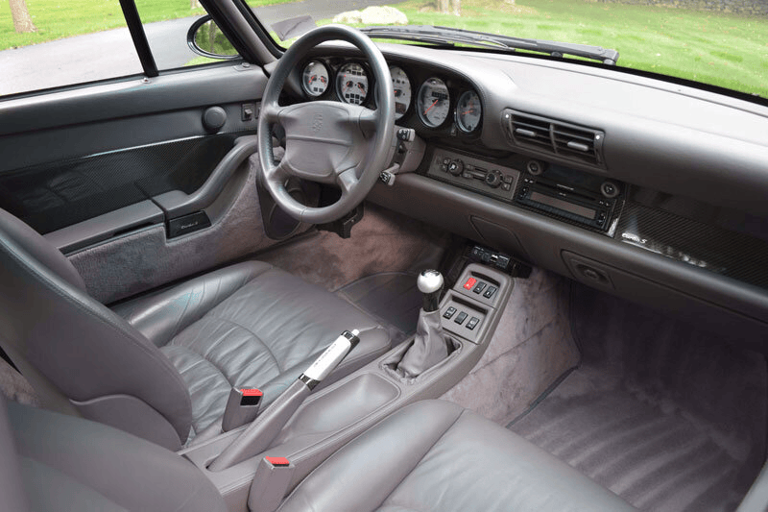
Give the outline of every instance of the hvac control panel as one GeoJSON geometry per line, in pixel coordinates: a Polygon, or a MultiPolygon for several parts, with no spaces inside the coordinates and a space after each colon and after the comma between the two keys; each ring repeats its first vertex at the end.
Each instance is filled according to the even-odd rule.
{"type": "Polygon", "coordinates": [[[428,170],[427,175],[431,177],[477,191],[509,201],[513,199],[519,178],[521,173],[517,170],[501,166],[475,158],[459,154],[443,149],[435,149],[428,170]]]}

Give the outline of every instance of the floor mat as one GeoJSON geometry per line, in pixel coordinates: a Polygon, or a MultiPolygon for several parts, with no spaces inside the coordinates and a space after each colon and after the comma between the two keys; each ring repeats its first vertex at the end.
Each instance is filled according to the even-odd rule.
{"type": "Polygon", "coordinates": [[[682,512],[733,511],[752,480],[741,473],[749,452],[743,441],[736,439],[722,439],[705,423],[689,417],[671,404],[657,403],[640,391],[592,389],[594,376],[588,376],[589,370],[580,369],[571,374],[557,389],[529,414],[509,427],[515,432],[561,459],[639,508],[645,510],[682,512]]]}
{"type": "Polygon", "coordinates": [[[407,336],[415,332],[420,308],[422,303],[422,295],[416,287],[417,276],[411,273],[403,272],[386,272],[365,277],[347,285],[338,290],[338,294],[375,318],[395,328],[407,336]]]}
{"type": "Polygon", "coordinates": [[[665,512],[733,512],[758,473],[765,455],[766,393],[768,379],[763,356],[727,343],[682,321],[574,284],[571,299],[571,326],[582,352],[582,364],[526,415],[512,423],[508,428],[563,460],[642,510],[665,512]]]}

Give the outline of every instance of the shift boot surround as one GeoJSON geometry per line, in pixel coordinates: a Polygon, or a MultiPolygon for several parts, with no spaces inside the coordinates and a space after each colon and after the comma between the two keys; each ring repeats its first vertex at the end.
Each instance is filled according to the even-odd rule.
{"type": "Polygon", "coordinates": [[[439,304],[444,282],[442,275],[437,270],[425,270],[418,277],[417,286],[424,295],[423,307],[420,311],[417,327],[417,331],[413,342],[397,366],[398,373],[408,378],[416,377],[447,357],[450,352],[450,345],[443,333],[442,323],[439,308],[439,304]]]}

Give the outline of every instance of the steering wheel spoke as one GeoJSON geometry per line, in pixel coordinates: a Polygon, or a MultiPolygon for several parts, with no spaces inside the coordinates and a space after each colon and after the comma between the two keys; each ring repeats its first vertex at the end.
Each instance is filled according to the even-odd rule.
{"type": "Polygon", "coordinates": [[[336,176],[336,181],[337,185],[341,188],[342,193],[342,197],[349,196],[358,184],[359,180],[356,175],[356,169],[352,168],[345,171],[341,173],[336,176]]]}
{"type": "Polygon", "coordinates": [[[264,119],[267,123],[271,124],[275,124],[279,123],[279,119],[282,112],[283,108],[276,104],[263,104],[259,113],[260,119],[264,119]]]}
{"type": "Polygon", "coordinates": [[[365,108],[363,108],[358,119],[358,124],[360,129],[366,138],[369,138],[375,135],[378,119],[378,114],[376,111],[365,108]]]}

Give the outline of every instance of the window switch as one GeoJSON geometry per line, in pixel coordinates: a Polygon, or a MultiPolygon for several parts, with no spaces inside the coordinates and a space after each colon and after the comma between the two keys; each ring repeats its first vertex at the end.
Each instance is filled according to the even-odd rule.
{"type": "Polygon", "coordinates": [[[454,322],[460,325],[461,325],[468,316],[469,315],[465,312],[460,312],[458,316],[454,319],[454,322]]]}
{"type": "Polygon", "coordinates": [[[479,324],[480,320],[479,318],[473,316],[467,323],[466,328],[470,330],[474,330],[477,325],[479,324]]]}
{"type": "Polygon", "coordinates": [[[449,319],[457,312],[456,308],[451,306],[451,307],[448,308],[443,315],[444,318],[449,319]]]}
{"type": "Polygon", "coordinates": [[[488,298],[492,298],[495,293],[497,290],[497,288],[493,286],[489,286],[488,288],[483,295],[483,297],[488,298]]]}
{"type": "Polygon", "coordinates": [[[485,289],[486,285],[486,283],[484,282],[479,282],[475,287],[473,290],[474,293],[479,294],[485,289]]]}

